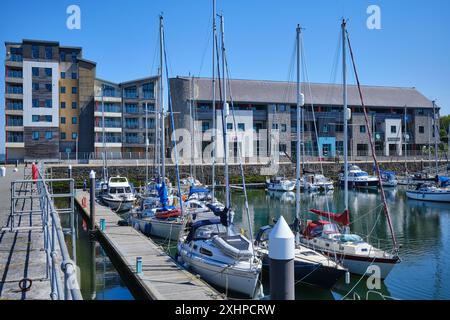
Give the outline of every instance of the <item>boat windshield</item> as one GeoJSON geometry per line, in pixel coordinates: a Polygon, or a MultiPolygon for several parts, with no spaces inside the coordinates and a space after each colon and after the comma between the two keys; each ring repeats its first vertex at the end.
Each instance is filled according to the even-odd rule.
{"type": "Polygon", "coordinates": [[[368,173],[364,172],[356,172],[355,175],[357,177],[367,177],[368,175],[368,173]]]}
{"type": "Polygon", "coordinates": [[[339,240],[342,242],[356,242],[354,243],[364,242],[364,240],[359,236],[355,234],[341,234],[339,240]]]}
{"type": "Polygon", "coordinates": [[[194,236],[194,240],[201,239],[209,239],[215,235],[223,236],[227,236],[227,231],[226,227],[221,224],[215,224],[211,225],[207,225],[199,227],[195,232],[194,236]]]}
{"type": "Polygon", "coordinates": [[[131,188],[129,187],[121,188],[123,187],[112,187],[109,189],[109,193],[112,194],[118,194],[131,193],[131,188]]]}
{"type": "Polygon", "coordinates": [[[329,223],[331,224],[327,224],[323,225],[322,233],[325,234],[331,234],[338,233],[340,232],[338,226],[335,224],[329,223]]]}

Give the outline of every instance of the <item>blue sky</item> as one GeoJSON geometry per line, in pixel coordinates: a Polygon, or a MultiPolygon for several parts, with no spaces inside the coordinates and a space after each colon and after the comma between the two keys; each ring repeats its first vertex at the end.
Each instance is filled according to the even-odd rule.
{"type": "MultiPolygon", "coordinates": [[[[450,113],[450,35],[450,1],[444,0],[302,0],[217,0],[218,13],[223,12],[225,17],[226,43],[231,74],[235,78],[281,80],[288,80],[295,34],[296,23],[300,23],[304,28],[304,41],[310,82],[326,82],[333,81],[332,73],[341,17],[349,18],[348,26],[357,61],[361,82],[365,84],[416,87],[428,98],[437,100],[444,114],[450,113]],[[381,30],[369,30],[366,26],[366,9],[373,3],[381,8],[381,30]]],[[[212,0],[89,0],[18,0],[14,1],[3,1],[0,5],[0,56],[5,56],[4,41],[19,41],[24,38],[54,40],[64,45],[82,46],[85,58],[97,62],[97,76],[111,81],[124,81],[157,73],[158,15],[162,11],[165,17],[167,50],[170,62],[170,76],[193,74],[209,77],[211,68],[211,44],[210,33],[212,0]],[[81,7],[81,30],[70,30],[66,28],[66,9],[71,3],[81,7]]],[[[4,109],[4,72],[0,72],[0,107],[4,109]]],[[[4,132],[0,129],[0,153],[4,146],[4,132]]],[[[4,114],[2,110],[0,124],[4,127],[4,114]]]]}

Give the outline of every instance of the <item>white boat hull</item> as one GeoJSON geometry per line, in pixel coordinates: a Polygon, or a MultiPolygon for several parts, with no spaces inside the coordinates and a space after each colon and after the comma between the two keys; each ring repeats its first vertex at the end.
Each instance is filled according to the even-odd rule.
{"type": "Polygon", "coordinates": [[[180,220],[161,220],[154,218],[141,219],[134,217],[130,217],[130,224],[137,230],[149,236],[152,236],[168,240],[172,240],[177,241],[180,233],[183,227],[183,222],[180,220]]]}
{"type": "Polygon", "coordinates": [[[258,284],[259,272],[241,269],[239,269],[232,265],[228,265],[218,262],[213,262],[210,260],[207,262],[201,257],[194,253],[188,252],[182,244],[179,248],[179,253],[187,267],[195,274],[199,274],[202,279],[213,285],[252,297],[253,297],[258,284]]]}
{"type": "Polygon", "coordinates": [[[124,211],[128,211],[131,210],[132,206],[133,206],[134,200],[114,200],[103,197],[102,200],[108,207],[115,211],[120,211],[120,212],[124,211]]]}
{"type": "Polygon", "coordinates": [[[415,200],[425,201],[446,202],[450,202],[450,191],[429,192],[413,191],[407,191],[406,193],[408,198],[415,200]]]}
{"type": "Polygon", "coordinates": [[[278,184],[272,183],[267,183],[267,188],[269,191],[273,191],[286,192],[293,191],[295,188],[295,183],[278,184]]]}

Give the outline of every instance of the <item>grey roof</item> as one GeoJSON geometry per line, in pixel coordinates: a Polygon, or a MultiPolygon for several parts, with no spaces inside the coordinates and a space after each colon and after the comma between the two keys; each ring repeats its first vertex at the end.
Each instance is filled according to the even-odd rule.
{"type": "MultiPolygon", "coordinates": [[[[230,81],[231,90],[234,101],[244,103],[277,103],[296,104],[296,82],[290,82],[273,81],[261,80],[240,80],[234,79],[230,81]]],[[[372,86],[361,86],[365,105],[369,107],[403,107],[432,108],[432,101],[427,98],[414,88],[394,87],[372,86]]],[[[308,85],[302,82],[301,89],[305,97],[305,104],[326,105],[342,105],[343,96],[342,89],[342,85],[336,84],[326,84],[312,83],[308,85]],[[309,92],[309,86],[311,89],[311,95],[309,92]]],[[[195,99],[202,101],[212,101],[212,87],[210,78],[195,78],[195,99]]],[[[358,90],[356,85],[348,85],[348,104],[351,106],[361,106],[358,90]]],[[[189,81],[190,77],[178,77],[178,79],[183,79],[189,81]]],[[[219,97],[218,89],[215,97],[219,97]]]]}

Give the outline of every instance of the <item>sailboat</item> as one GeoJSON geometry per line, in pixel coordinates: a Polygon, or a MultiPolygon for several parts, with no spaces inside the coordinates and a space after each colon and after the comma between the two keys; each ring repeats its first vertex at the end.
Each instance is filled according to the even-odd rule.
{"type": "Polygon", "coordinates": [[[372,140],[372,135],[368,120],[357,72],[350,43],[346,29],[346,22],[344,19],[342,23],[343,81],[343,106],[344,128],[344,172],[342,178],[344,182],[345,208],[344,212],[336,214],[319,210],[310,210],[317,215],[329,219],[325,220],[308,221],[304,228],[300,241],[306,246],[329,256],[341,263],[353,273],[361,275],[366,275],[369,266],[375,266],[379,268],[381,279],[386,278],[392,269],[400,260],[397,253],[398,249],[386,201],[383,185],[380,183],[381,194],[383,202],[385,215],[387,219],[392,237],[393,245],[393,251],[391,252],[376,248],[363,240],[360,236],[350,233],[349,229],[350,221],[350,213],[348,207],[348,173],[350,167],[348,165],[348,128],[347,124],[348,116],[347,102],[346,57],[346,43],[348,43],[359,91],[361,101],[364,112],[367,130],[369,135],[369,139],[372,149],[372,154],[379,181],[381,181],[381,175],[372,140]]]}
{"type": "MultiPolygon", "coordinates": [[[[300,244],[298,230],[293,230],[297,233],[296,242],[294,263],[295,277],[296,281],[326,288],[330,288],[348,271],[328,257],[320,253],[310,249],[300,244]]],[[[297,119],[296,166],[296,221],[293,225],[298,225],[301,208],[300,191],[300,187],[302,180],[301,153],[301,121],[303,112],[302,108],[304,105],[304,96],[300,91],[300,37],[301,29],[298,25],[296,30],[297,56],[297,119]]],[[[272,228],[271,226],[266,226],[260,229],[256,238],[257,250],[263,259],[263,266],[267,268],[269,263],[268,252],[268,244],[269,234],[272,228]]]]}
{"type": "Polygon", "coordinates": [[[450,198],[449,177],[439,177],[438,150],[438,145],[437,141],[438,131],[438,126],[436,123],[435,102],[433,100],[433,118],[435,153],[435,177],[433,182],[429,181],[424,183],[418,183],[414,190],[410,188],[406,191],[406,196],[410,199],[423,201],[444,202],[450,202],[450,198]]]}
{"type": "MultiPolygon", "coordinates": [[[[222,123],[224,146],[224,167],[226,190],[226,200],[225,207],[221,214],[219,219],[211,219],[196,221],[188,226],[189,231],[181,236],[178,243],[179,260],[185,267],[199,275],[208,282],[219,287],[251,297],[256,294],[262,265],[253,248],[253,243],[243,235],[235,231],[229,214],[231,206],[230,199],[230,189],[228,171],[228,151],[227,120],[229,107],[227,100],[227,86],[224,37],[224,25],[223,16],[221,16],[222,61],[223,73],[223,93],[222,123]]],[[[215,19],[215,1],[213,0],[213,14],[214,40],[216,36],[215,19]]]]}

